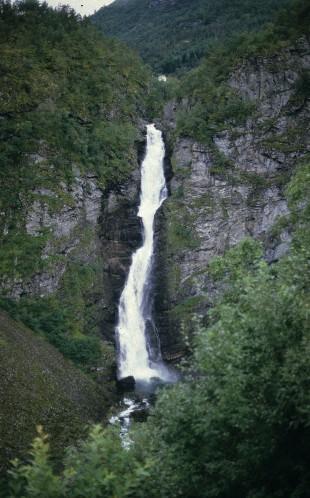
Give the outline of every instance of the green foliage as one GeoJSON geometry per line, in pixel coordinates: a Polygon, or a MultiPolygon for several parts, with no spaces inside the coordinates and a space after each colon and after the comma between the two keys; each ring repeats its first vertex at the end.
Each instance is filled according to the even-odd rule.
{"type": "MultiPolygon", "coordinates": [[[[241,125],[249,118],[255,116],[255,105],[248,100],[241,98],[235,90],[230,87],[227,81],[233,69],[237,67],[246,59],[252,56],[256,57],[260,55],[267,56],[274,53],[305,35],[309,34],[310,16],[309,7],[304,0],[298,0],[291,3],[288,9],[279,13],[276,24],[270,23],[261,31],[255,32],[247,32],[229,37],[224,43],[218,43],[213,46],[199,66],[191,71],[182,78],[180,84],[179,99],[183,102],[177,116],[177,131],[178,135],[191,137],[212,147],[212,139],[216,133],[241,125]]],[[[296,84],[296,88],[293,100],[290,104],[303,105],[308,94],[308,73],[303,72],[296,84]]],[[[300,139],[298,131],[294,138],[285,136],[283,145],[280,137],[273,137],[271,146],[277,148],[276,142],[280,143],[280,149],[288,152],[298,149],[300,139]]],[[[304,149],[304,143],[299,146],[304,149]]]]}
{"type": "MultiPolygon", "coordinates": [[[[306,162],[300,164],[295,174],[291,180],[287,187],[286,192],[290,207],[293,211],[293,213],[300,212],[302,207],[303,208],[308,205],[308,201],[310,196],[310,163],[306,162]]],[[[301,213],[306,215],[309,213],[305,210],[301,213]]]]}
{"type": "MultiPolygon", "coordinates": [[[[115,399],[108,383],[99,385],[64,358],[62,354],[45,340],[20,323],[11,319],[6,313],[0,311],[0,374],[1,378],[0,391],[0,421],[0,481],[13,458],[25,456],[36,433],[36,425],[42,424],[51,436],[51,461],[62,460],[64,448],[86,435],[85,426],[91,421],[102,420],[106,416],[111,404],[115,399]]],[[[9,494],[1,484],[0,489],[0,497],[7,498],[9,494]]]]}
{"type": "Polygon", "coordinates": [[[55,498],[60,496],[61,488],[61,483],[60,478],[54,475],[48,461],[49,451],[49,444],[47,441],[47,437],[43,432],[41,427],[39,425],[38,430],[39,436],[34,440],[30,454],[32,458],[32,465],[23,465],[19,466],[18,460],[13,461],[15,469],[18,469],[20,479],[17,478],[17,474],[13,471],[9,471],[13,478],[11,482],[11,493],[10,495],[12,498],[20,496],[23,489],[22,482],[29,483],[27,486],[27,495],[35,498],[39,498],[44,495],[47,498],[55,498]]]}
{"type": "Polygon", "coordinates": [[[153,76],[150,83],[148,92],[145,103],[148,117],[151,119],[161,116],[165,103],[174,99],[178,91],[179,83],[177,79],[172,77],[168,77],[166,81],[160,81],[157,77],[153,76]]]}
{"type": "MultiPolygon", "coordinates": [[[[270,267],[263,261],[261,245],[249,238],[209,264],[208,274],[223,292],[208,317],[209,328],[198,330],[193,363],[181,383],[162,392],[148,422],[132,433],[134,444],[129,451],[122,449],[116,431],[95,426],[86,441],[68,451],[61,470],[55,469],[48,457],[49,447],[43,432],[34,443],[29,464],[15,462],[11,474],[11,497],[26,497],[44,496],[57,498],[72,497],[191,498],[288,498],[306,498],[310,484],[307,465],[310,420],[309,377],[309,282],[308,278],[309,250],[309,163],[301,164],[286,190],[292,214],[289,221],[296,227],[290,254],[270,267]]],[[[2,197],[14,231],[20,220],[15,216],[16,207],[30,201],[25,185],[38,185],[35,173],[47,171],[46,176],[53,186],[53,177],[70,182],[73,160],[82,169],[85,156],[104,184],[121,180],[127,173],[126,152],[136,137],[131,120],[117,121],[122,112],[131,117],[136,110],[103,104],[100,112],[108,121],[103,123],[92,112],[94,102],[87,92],[88,85],[82,78],[86,97],[82,104],[77,94],[65,92],[64,102],[71,114],[54,119],[52,110],[58,101],[43,100],[42,121],[29,118],[21,126],[20,134],[7,153],[20,161],[20,171],[13,173],[20,196],[2,197]],[[46,125],[48,158],[31,170],[27,159],[40,141],[39,128],[46,125]],[[54,133],[55,123],[62,126],[62,136],[54,133]],[[110,157],[106,168],[100,161],[102,155],[110,157]],[[49,167],[49,150],[53,151],[53,169],[49,167]],[[66,149],[63,164],[57,154],[66,149]],[[51,120],[48,125],[45,111],[51,120]]],[[[215,131],[222,129],[223,122],[234,127],[254,111],[227,87],[225,83],[229,69],[244,56],[254,53],[269,53],[287,43],[281,29],[270,26],[262,35],[244,36],[234,52],[234,42],[226,49],[216,49],[202,65],[186,78],[180,96],[190,96],[189,112],[179,117],[178,132],[208,142],[215,131]]],[[[77,263],[64,277],[62,292],[52,298],[33,300],[22,298],[18,304],[7,301],[2,303],[12,314],[46,337],[79,365],[86,366],[98,361],[99,344],[95,332],[85,336],[89,323],[85,303],[85,289],[90,293],[96,269],[82,268],[77,263]]],[[[168,249],[178,253],[196,247],[195,234],[184,227],[193,225],[190,214],[182,202],[182,191],[168,204],[170,224],[167,231],[168,249]]],[[[10,96],[12,108],[2,111],[13,115],[12,128],[6,128],[7,137],[15,128],[14,113],[31,113],[31,105],[41,106],[41,87],[45,80],[49,94],[53,95],[53,85],[48,86],[49,79],[41,69],[29,76],[27,63],[21,72],[34,94],[28,99],[28,88],[18,81],[16,94],[10,96]]],[[[155,99],[162,103],[167,97],[155,81],[146,103],[153,116],[160,112],[155,99]]],[[[201,304],[199,296],[182,302],[173,312],[185,319],[201,304]]],[[[306,29],[306,9],[302,18],[293,11],[288,39],[306,29]]],[[[305,95],[304,77],[297,85],[296,95],[302,100],[305,95]]],[[[36,2],[27,2],[15,7],[38,12],[36,2]]],[[[222,173],[231,166],[218,157],[217,169],[222,173]]],[[[259,189],[262,185],[259,176],[245,178],[259,189]]],[[[178,268],[172,268],[174,285],[181,283],[178,268]]],[[[75,16],[66,9],[61,11],[66,23],[75,16]]],[[[122,59],[120,71],[123,76],[130,71],[122,59]]],[[[15,19],[15,13],[7,5],[5,15],[15,19]]],[[[287,26],[287,14],[283,14],[283,26],[287,26]]],[[[23,270],[19,268],[15,275],[23,277],[23,270]]],[[[66,62],[76,77],[75,67],[66,62]]],[[[102,353],[109,359],[109,348],[102,353]]],[[[92,89],[96,88],[96,82],[90,81],[92,89]]],[[[5,337],[0,347],[8,345],[5,337]]],[[[16,60],[9,59],[8,68],[16,60]]],[[[4,91],[11,92],[8,84],[4,91]]]]}
{"type": "Polygon", "coordinates": [[[308,377],[310,333],[309,326],[309,240],[305,240],[305,232],[309,233],[309,216],[306,225],[304,216],[309,208],[309,196],[305,204],[309,183],[305,182],[310,169],[302,165],[286,190],[303,220],[302,230],[297,229],[291,254],[270,267],[262,261],[262,252],[259,244],[249,239],[232,249],[222,258],[217,258],[210,264],[210,273],[224,284],[224,294],[211,312],[209,328],[200,330],[197,339],[195,361],[186,381],[160,395],[156,407],[143,432],[136,439],[145,457],[155,459],[149,481],[161,497],[207,497],[287,497],[306,498],[309,486],[309,475],[307,465],[310,419],[309,381],[308,377]]]}
{"type": "Polygon", "coordinates": [[[166,204],[169,215],[166,231],[167,243],[168,251],[173,253],[185,250],[193,249],[198,246],[198,239],[193,226],[193,218],[180,198],[170,198],[166,204]]]}
{"type": "Polygon", "coordinates": [[[90,495],[95,498],[115,496],[122,496],[129,483],[126,478],[120,479],[121,475],[128,477],[127,455],[122,451],[119,438],[117,433],[112,431],[105,431],[99,426],[95,426],[91,431],[88,440],[85,441],[78,450],[73,449],[69,451],[65,461],[67,470],[72,468],[64,474],[64,487],[71,498],[90,495]]]}
{"type": "Polygon", "coordinates": [[[231,283],[234,281],[239,279],[244,273],[248,273],[256,269],[262,258],[263,254],[262,244],[250,238],[246,238],[235,247],[234,247],[227,253],[223,256],[213,258],[208,267],[210,275],[216,280],[225,280],[231,283]]]}
{"type": "MultiPolygon", "coordinates": [[[[247,239],[211,263],[209,271],[213,277],[224,284],[223,291],[211,313],[208,328],[198,330],[193,364],[187,372],[183,381],[162,391],[147,422],[132,431],[133,445],[128,452],[120,447],[116,433],[95,427],[86,442],[79,448],[69,451],[64,463],[64,470],[60,475],[62,490],[59,497],[67,496],[176,498],[229,498],[233,497],[270,498],[307,498],[310,482],[308,467],[310,428],[309,364],[310,342],[309,315],[309,219],[307,215],[309,208],[309,165],[301,164],[287,188],[287,193],[294,216],[298,216],[300,223],[295,232],[290,254],[270,267],[262,259],[262,248],[257,242],[247,239]]],[[[39,444],[26,475],[23,466],[15,464],[13,485],[24,493],[16,496],[31,497],[28,489],[40,489],[42,473],[35,470],[41,457],[43,469],[47,464],[39,444]]],[[[52,486],[60,481],[50,467],[46,471],[52,486]]],[[[191,309],[195,302],[190,299],[182,307],[191,309]]]]}
{"type": "Polygon", "coordinates": [[[171,74],[181,72],[196,66],[204,55],[212,52],[215,44],[219,41],[226,43],[232,34],[244,31],[255,31],[259,29],[267,22],[271,20],[275,12],[289,3],[285,0],[260,0],[255,2],[251,0],[186,0],[154,2],[150,4],[149,0],[130,0],[125,2],[117,1],[107,7],[102,8],[92,17],[93,21],[105,34],[121,39],[137,50],[145,61],[153,67],[157,73],[171,74]]]}
{"type": "Polygon", "coordinates": [[[104,430],[98,425],[92,428],[87,439],[77,448],[68,449],[64,462],[64,469],[60,476],[56,475],[51,464],[48,459],[49,446],[45,436],[41,431],[34,442],[30,455],[32,459],[30,463],[25,465],[17,461],[14,462],[14,467],[11,471],[12,478],[11,482],[12,498],[27,497],[31,498],[44,496],[52,498],[62,498],[66,497],[75,498],[89,497],[94,498],[100,498],[142,496],[131,494],[131,489],[133,478],[138,482],[140,478],[148,476],[146,472],[137,471],[137,465],[130,462],[129,453],[121,448],[119,436],[115,430],[104,430]]]}
{"type": "Polygon", "coordinates": [[[193,312],[196,308],[199,303],[203,300],[202,296],[194,296],[192,297],[186,298],[185,300],[178,304],[172,309],[171,313],[175,314],[182,317],[183,315],[185,316],[193,312]]]}
{"type": "Polygon", "coordinates": [[[302,162],[297,169],[296,173],[286,188],[286,194],[291,212],[290,221],[295,227],[298,236],[293,243],[297,250],[304,252],[307,245],[310,244],[310,233],[309,229],[310,209],[309,199],[310,197],[310,163],[306,160],[302,162]]]}
{"type": "Polygon", "coordinates": [[[214,133],[226,129],[230,126],[235,126],[241,123],[254,112],[255,108],[253,104],[242,100],[223,80],[220,85],[216,78],[212,81],[212,75],[208,75],[208,63],[204,64],[191,72],[189,77],[183,81],[182,90],[187,97],[191,96],[191,103],[189,109],[182,110],[178,113],[177,120],[177,134],[184,136],[189,136],[201,142],[210,144],[214,133]]]}
{"type": "Polygon", "coordinates": [[[218,496],[222,497],[241,496],[292,496],[305,497],[309,486],[306,459],[309,430],[309,396],[307,374],[309,343],[308,315],[305,282],[306,261],[292,257],[277,268],[277,279],[267,267],[261,268],[252,276],[244,275],[235,288],[236,294],[233,300],[229,299],[218,305],[215,311],[217,319],[211,328],[200,332],[196,366],[200,372],[200,378],[177,387],[161,398],[149,423],[149,437],[154,434],[154,451],[159,456],[154,476],[159,475],[162,496],[171,496],[201,497],[218,496]]]}
{"type": "Polygon", "coordinates": [[[35,237],[21,231],[15,229],[10,232],[10,237],[4,237],[0,249],[0,274],[2,280],[11,279],[20,280],[43,269],[44,265],[44,261],[41,258],[42,251],[45,246],[48,239],[48,235],[46,231],[42,230],[41,234],[35,237]]]}
{"type": "Polygon", "coordinates": [[[295,105],[299,106],[303,106],[307,100],[310,96],[310,71],[308,70],[303,70],[303,71],[300,76],[296,83],[295,88],[295,93],[291,100],[295,105]]]}
{"type": "Polygon", "coordinates": [[[105,39],[88,21],[82,20],[67,6],[54,10],[36,1],[17,1],[12,6],[10,1],[0,0],[0,71],[1,83],[0,106],[0,208],[1,278],[25,279],[41,269],[44,263],[39,256],[48,236],[47,232],[32,238],[26,232],[26,214],[34,200],[45,200],[51,209],[56,211],[73,203],[70,188],[76,170],[95,173],[102,188],[106,188],[125,179],[135,164],[137,131],[136,126],[137,117],[144,113],[144,98],[148,90],[149,73],[134,54],[117,42],[105,39]],[[53,197],[43,196],[39,194],[41,188],[51,190],[53,197]]]}
{"type": "MultiPolygon", "coordinates": [[[[12,317],[21,321],[31,329],[47,338],[49,342],[62,352],[64,356],[70,359],[77,364],[84,367],[97,365],[101,357],[99,337],[93,336],[85,336],[82,331],[75,329],[79,325],[78,318],[75,313],[75,306],[71,306],[54,297],[49,297],[40,299],[22,298],[17,302],[2,298],[0,301],[0,307],[9,312],[12,317]]],[[[82,310],[79,310],[80,315],[82,310]]]]}
{"type": "Polygon", "coordinates": [[[96,301],[96,287],[100,288],[101,273],[98,267],[71,261],[63,277],[60,290],[54,296],[30,298],[25,296],[16,301],[4,297],[0,299],[0,308],[5,309],[14,318],[21,321],[34,331],[42,335],[68,358],[78,365],[84,368],[99,365],[103,359],[101,353],[101,343],[97,329],[94,325],[97,321],[95,304],[91,305],[88,303],[96,301]]]}
{"type": "MultiPolygon", "coordinates": [[[[124,181],[136,163],[137,120],[145,111],[145,95],[148,91],[149,72],[131,51],[115,41],[105,39],[89,22],[80,18],[69,7],[49,8],[47,4],[29,0],[14,2],[0,0],[0,75],[1,79],[0,112],[0,277],[3,296],[20,282],[27,283],[38,274],[60,271],[57,265],[64,258],[66,269],[57,296],[42,298],[23,298],[15,303],[3,298],[0,306],[38,333],[43,335],[67,357],[83,368],[102,364],[101,343],[96,325],[99,321],[97,306],[97,293],[101,291],[101,266],[80,263],[76,254],[53,256],[58,242],[48,227],[31,236],[26,226],[34,202],[50,215],[55,215],[65,207],[77,207],[71,188],[75,176],[92,172],[103,190],[124,181]],[[45,258],[44,251],[48,242],[51,256],[45,258]]],[[[83,227],[83,233],[76,233],[80,246],[86,246],[90,235],[87,227],[83,227]]]]}

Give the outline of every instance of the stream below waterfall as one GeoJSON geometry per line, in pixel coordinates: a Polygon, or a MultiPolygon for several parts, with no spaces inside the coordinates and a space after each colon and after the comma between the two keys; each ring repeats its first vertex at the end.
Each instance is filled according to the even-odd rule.
{"type": "Polygon", "coordinates": [[[164,171],[164,164],[165,148],[161,131],[157,129],[154,124],[147,125],[147,141],[145,157],[141,166],[141,191],[138,215],[142,219],[143,231],[143,242],[141,247],[137,249],[133,255],[127,279],[119,302],[116,332],[118,363],[118,379],[133,378],[136,384],[136,390],[124,397],[120,403],[121,412],[111,418],[110,423],[120,422],[120,433],[124,447],[128,447],[130,442],[128,433],[131,419],[143,414],[147,414],[150,404],[150,400],[158,384],[171,383],[177,381],[177,375],[165,365],[162,359],[159,338],[153,318],[151,277],[154,259],[154,222],[156,213],[168,195],[164,171]]]}

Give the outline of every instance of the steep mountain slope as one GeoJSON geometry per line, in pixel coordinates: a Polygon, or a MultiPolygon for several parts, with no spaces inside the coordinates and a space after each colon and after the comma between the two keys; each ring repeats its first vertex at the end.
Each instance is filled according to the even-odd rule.
{"type": "MultiPolygon", "coordinates": [[[[102,367],[112,347],[99,341],[105,331],[105,313],[112,322],[115,314],[113,289],[109,284],[108,272],[104,274],[110,253],[103,248],[110,243],[111,231],[106,232],[99,220],[105,210],[109,211],[109,196],[113,193],[120,200],[114,203],[114,210],[118,210],[119,228],[115,236],[127,230],[127,219],[134,210],[138,192],[137,172],[139,148],[144,139],[136,122],[143,116],[148,89],[149,73],[134,54],[117,42],[104,39],[89,22],[83,21],[65,6],[55,11],[35,1],[18,2],[12,6],[6,1],[0,1],[0,74],[2,79],[0,98],[0,207],[0,274],[1,306],[35,330],[42,333],[68,357],[83,367],[102,367]],[[123,192],[132,189],[131,199],[123,192]],[[112,300],[112,312],[107,311],[112,300]]],[[[126,263],[136,239],[139,226],[135,219],[131,232],[118,247],[119,258],[124,259],[112,275],[119,274],[120,285],[125,277],[126,263]]]]}
{"type": "Polygon", "coordinates": [[[287,4],[287,0],[168,0],[117,0],[110,5],[99,10],[92,18],[93,22],[107,35],[112,36],[124,41],[137,50],[145,61],[151,65],[156,72],[167,74],[185,70],[197,65],[202,56],[212,50],[214,42],[223,42],[233,34],[247,31],[260,29],[264,23],[271,20],[275,11],[287,4]]]}
{"type": "Polygon", "coordinates": [[[102,420],[107,416],[107,412],[111,402],[111,394],[106,387],[101,387],[66,360],[55,348],[21,324],[9,318],[6,313],[0,312],[0,373],[1,377],[0,396],[0,478],[3,471],[9,464],[10,460],[24,454],[28,449],[32,440],[36,433],[36,426],[43,425],[45,430],[51,435],[53,454],[59,456],[65,447],[83,435],[86,423],[102,420]]]}
{"type": "Polygon", "coordinates": [[[213,257],[221,254],[247,237],[253,237],[263,243],[265,259],[270,263],[276,261],[289,251],[292,226],[285,194],[286,186],[296,167],[309,158],[310,79],[309,6],[300,1],[295,11],[290,11],[277,26],[270,27],[263,33],[240,40],[237,46],[228,46],[221,51],[210,55],[203,64],[182,80],[180,98],[166,106],[164,125],[171,140],[172,168],[171,195],[163,209],[158,268],[161,283],[157,291],[157,314],[164,343],[169,351],[175,346],[175,354],[191,342],[191,332],[196,329],[197,316],[205,323],[209,320],[206,312],[213,304],[219,290],[210,277],[208,266],[213,257]]]}

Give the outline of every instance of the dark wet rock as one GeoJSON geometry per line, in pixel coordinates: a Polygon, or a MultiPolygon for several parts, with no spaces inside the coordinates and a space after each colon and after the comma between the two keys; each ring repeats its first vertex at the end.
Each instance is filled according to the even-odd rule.
{"type": "Polygon", "coordinates": [[[132,412],[131,417],[135,422],[145,422],[147,419],[149,412],[150,407],[148,405],[144,404],[145,405],[142,405],[132,412]]]}
{"type": "Polygon", "coordinates": [[[133,376],[130,376],[117,380],[117,387],[118,391],[123,393],[126,392],[131,391],[135,389],[135,383],[136,385],[135,379],[133,376]]]}
{"type": "Polygon", "coordinates": [[[119,299],[126,280],[133,252],[142,244],[142,231],[141,220],[137,215],[140,191],[140,169],[138,165],[126,183],[117,190],[112,190],[108,195],[104,203],[100,223],[101,254],[103,270],[103,292],[105,299],[105,305],[103,311],[103,321],[104,335],[110,340],[114,340],[115,328],[119,299]]]}

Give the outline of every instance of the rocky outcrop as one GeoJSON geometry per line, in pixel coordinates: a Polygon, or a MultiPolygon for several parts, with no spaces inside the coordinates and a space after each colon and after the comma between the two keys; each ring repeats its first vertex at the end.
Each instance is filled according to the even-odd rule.
{"type": "MultiPolygon", "coordinates": [[[[140,184],[140,171],[139,162],[144,150],[144,137],[142,133],[137,146],[137,153],[133,168],[126,181],[121,184],[103,189],[96,174],[90,172],[82,173],[76,168],[72,168],[72,181],[68,183],[60,182],[57,191],[42,187],[32,193],[33,202],[24,210],[25,222],[25,230],[28,236],[35,239],[44,236],[45,243],[40,256],[39,270],[28,278],[2,279],[1,284],[3,292],[7,297],[17,300],[21,297],[44,298],[62,292],[63,282],[72,263],[84,268],[95,268],[95,277],[92,284],[93,290],[89,295],[84,296],[86,306],[95,306],[92,320],[98,322],[92,326],[102,331],[103,337],[113,341],[118,299],[126,277],[132,253],[141,241],[141,228],[137,212],[140,184]]],[[[45,159],[37,156],[32,161],[40,161],[45,159]]]]}
{"type": "Polygon", "coordinates": [[[25,213],[25,226],[27,235],[38,238],[44,232],[47,240],[41,255],[41,259],[44,263],[42,271],[30,276],[29,279],[16,279],[2,284],[7,290],[7,295],[16,299],[23,295],[39,297],[45,297],[57,291],[61,284],[61,280],[65,272],[70,258],[78,258],[83,264],[92,263],[100,254],[97,233],[98,221],[101,211],[103,192],[99,185],[98,178],[92,173],[81,175],[80,171],[75,169],[73,182],[69,185],[60,183],[58,192],[45,188],[36,189],[33,193],[34,200],[25,213]],[[86,233],[88,238],[86,242],[86,233]]]}
{"type": "MultiPolygon", "coordinates": [[[[295,46],[284,50],[269,58],[260,57],[250,59],[237,68],[230,78],[230,84],[243,99],[251,100],[255,105],[255,113],[250,115],[243,126],[229,128],[213,136],[213,145],[207,146],[188,138],[179,137],[175,143],[171,159],[173,177],[170,183],[171,196],[166,203],[160,221],[161,225],[159,247],[158,283],[155,301],[162,343],[168,355],[186,347],[192,326],[192,316],[206,315],[205,310],[210,304],[214,291],[208,278],[207,267],[211,258],[222,253],[246,237],[251,236],[263,242],[267,261],[273,262],[289,251],[290,228],[285,221],[288,211],[284,189],[297,162],[309,151],[308,130],[310,109],[309,103],[300,91],[305,73],[310,67],[309,43],[302,38],[295,46]]],[[[175,122],[175,103],[166,108],[164,124],[169,133],[175,122]]]]}
{"type": "Polygon", "coordinates": [[[104,296],[103,319],[105,330],[105,335],[111,339],[114,339],[115,326],[117,319],[117,310],[120,295],[124,285],[130,264],[132,254],[136,248],[140,245],[142,232],[140,220],[137,216],[137,209],[139,201],[140,185],[140,170],[137,166],[128,181],[117,190],[109,192],[103,206],[101,221],[100,236],[103,267],[103,294],[104,296]]]}

